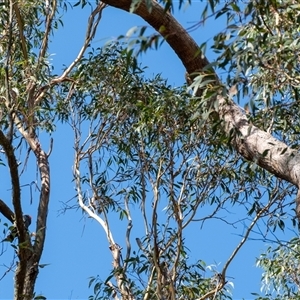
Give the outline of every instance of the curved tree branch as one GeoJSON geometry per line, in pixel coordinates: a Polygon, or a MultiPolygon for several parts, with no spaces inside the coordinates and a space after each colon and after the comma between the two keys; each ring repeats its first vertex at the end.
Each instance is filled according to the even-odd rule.
{"type": "MultiPolygon", "coordinates": [[[[232,140],[232,145],[236,150],[240,154],[246,159],[254,162],[261,167],[278,177],[286,180],[299,188],[300,184],[300,155],[296,150],[292,149],[268,133],[249,123],[245,114],[230,98],[219,95],[216,100],[219,102],[217,113],[224,124],[227,133],[234,132],[234,136],[232,140]]],[[[170,46],[176,53],[189,74],[198,72],[205,67],[209,68],[209,62],[205,56],[201,54],[198,45],[187,32],[176,20],[171,14],[166,14],[163,9],[157,2],[153,1],[151,13],[148,11],[145,3],[143,0],[134,13],[140,16],[162,35],[170,46]]],[[[104,0],[103,2],[114,7],[127,11],[130,10],[131,0],[104,0]]],[[[300,195],[297,198],[297,213],[299,219],[300,217],[300,195]]]]}

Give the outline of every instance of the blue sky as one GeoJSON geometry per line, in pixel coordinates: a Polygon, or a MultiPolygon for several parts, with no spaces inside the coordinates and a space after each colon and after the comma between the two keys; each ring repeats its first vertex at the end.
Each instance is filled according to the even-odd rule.
{"type": "MultiPolygon", "coordinates": [[[[63,211],[64,203],[72,206],[74,202],[75,189],[72,180],[73,148],[73,135],[70,129],[65,126],[57,125],[57,131],[52,134],[54,141],[53,151],[50,157],[52,183],[46,241],[41,263],[49,265],[40,270],[36,286],[37,294],[41,293],[49,299],[86,299],[93,292],[88,287],[88,277],[99,275],[103,280],[108,276],[111,265],[111,257],[103,230],[95,221],[84,217],[80,210],[71,210],[63,211]]],[[[225,228],[221,222],[207,222],[200,231],[200,224],[194,223],[186,235],[187,245],[191,249],[190,258],[195,261],[200,258],[208,264],[220,264],[220,270],[240,240],[243,229],[242,225],[235,229],[231,227],[225,228]]],[[[84,38],[89,8],[81,9],[77,7],[67,11],[63,17],[64,27],[58,29],[52,40],[50,51],[55,69],[58,74],[62,68],[75,58],[80,48],[84,38]]],[[[251,299],[250,292],[258,292],[260,287],[259,282],[261,271],[255,268],[255,258],[267,246],[257,242],[250,242],[245,245],[228,271],[235,285],[234,294],[234,299],[251,299]]],[[[150,51],[139,58],[143,66],[149,66],[146,73],[150,78],[159,73],[168,80],[169,84],[176,86],[184,85],[184,68],[174,52],[165,44],[157,51],[150,51]]],[[[110,8],[105,10],[92,46],[96,48],[126,32],[132,27],[138,25],[144,25],[143,20],[138,17],[116,9],[110,8]]],[[[32,184],[33,198],[33,204],[30,203],[30,189],[29,184],[36,179],[36,167],[33,159],[30,159],[26,173],[20,178],[23,185],[22,192],[22,200],[24,212],[31,214],[35,223],[38,200],[38,194],[32,184]]],[[[199,44],[211,39],[213,35],[225,27],[225,22],[212,20],[205,27],[201,27],[190,33],[199,44]]],[[[185,27],[189,27],[200,19],[202,3],[193,3],[192,7],[174,14],[185,27]]],[[[13,299],[13,273],[9,272],[0,282],[0,299],[13,299]]],[[[10,198],[10,182],[9,175],[4,167],[0,169],[0,179],[2,188],[0,197],[5,200],[10,198]]],[[[7,266],[13,257],[15,251],[6,243],[0,247],[4,247],[5,252],[0,258],[0,278],[5,271],[3,264],[7,266]]],[[[49,149],[49,136],[43,135],[41,139],[44,148],[49,149]]],[[[120,230],[115,237],[117,242],[121,245],[124,240],[122,233],[122,225],[120,230]]],[[[213,60],[213,54],[208,51],[208,58],[213,60]]]]}

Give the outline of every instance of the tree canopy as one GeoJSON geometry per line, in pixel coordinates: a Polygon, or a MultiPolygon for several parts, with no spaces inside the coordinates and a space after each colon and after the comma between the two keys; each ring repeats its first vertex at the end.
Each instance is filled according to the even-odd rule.
{"type": "Polygon", "coordinates": [[[8,244],[16,257],[4,267],[4,276],[14,269],[14,299],[44,299],[48,296],[38,294],[35,287],[38,274],[43,275],[41,259],[45,245],[49,202],[52,189],[51,156],[55,141],[51,133],[62,134],[66,128],[72,133],[73,163],[72,172],[75,195],[70,206],[68,199],[63,199],[66,215],[71,208],[80,209],[84,217],[93,219],[105,234],[106,251],[112,256],[112,268],[106,275],[90,274],[91,299],[234,299],[235,280],[228,271],[249,239],[258,239],[261,244],[268,242],[269,247],[257,257],[246,257],[262,269],[261,290],[251,292],[256,299],[299,299],[299,241],[300,195],[298,190],[300,177],[299,127],[297,115],[299,108],[299,1],[224,1],[213,0],[203,4],[198,23],[187,30],[174,18],[174,11],[183,10],[185,5],[195,5],[192,1],[110,0],[91,2],[84,0],[72,4],[62,1],[19,1],[5,0],[0,3],[0,116],[1,172],[8,172],[11,183],[11,199],[0,199],[0,210],[3,230],[2,250],[8,244]],[[90,5],[91,11],[86,27],[86,35],[76,58],[64,67],[60,74],[54,67],[50,47],[71,5],[77,10],[90,5]],[[226,227],[240,229],[238,242],[232,245],[232,251],[220,266],[204,261],[200,252],[192,261],[187,236],[192,233],[201,245],[201,251],[209,251],[200,236],[203,226],[219,226],[221,232],[226,227]],[[102,47],[95,47],[92,43],[107,7],[128,11],[143,18],[156,32],[149,34],[146,26],[135,27],[102,47]],[[167,43],[174,51],[187,71],[182,86],[174,87],[160,75],[147,77],[142,59],[150,51],[160,51],[162,43],[167,43]],[[24,202],[21,196],[22,178],[36,167],[39,173],[33,181],[40,195],[32,226],[24,221],[24,202]],[[205,24],[218,19],[224,20],[224,27],[212,38],[212,42],[194,40],[188,31],[205,30],[205,24]],[[10,232],[15,234],[15,241],[4,239],[10,232]],[[206,56],[209,52],[215,54],[212,62],[206,56]]]}

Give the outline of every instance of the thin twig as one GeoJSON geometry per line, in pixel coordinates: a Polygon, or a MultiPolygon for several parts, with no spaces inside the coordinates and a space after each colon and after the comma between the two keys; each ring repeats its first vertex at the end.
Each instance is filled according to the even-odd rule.
{"type": "Polygon", "coordinates": [[[132,226],[132,220],[129,208],[128,201],[129,196],[125,196],[124,205],[125,203],[125,208],[127,216],[128,222],[126,233],[126,254],[124,266],[124,273],[126,273],[126,271],[128,263],[127,263],[130,257],[131,251],[130,235],[133,224],[132,226]]]}
{"type": "Polygon", "coordinates": [[[51,85],[64,81],[65,79],[71,71],[77,64],[80,61],[91,41],[94,37],[99,23],[102,16],[102,12],[107,5],[101,2],[94,10],[91,14],[89,18],[88,25],[87,29],[84,43],[76,58],[75,59],[63,73],[61,76],[52,80],[51,85]],[[98,18],[95,20],[96,16],[98,18]]]}

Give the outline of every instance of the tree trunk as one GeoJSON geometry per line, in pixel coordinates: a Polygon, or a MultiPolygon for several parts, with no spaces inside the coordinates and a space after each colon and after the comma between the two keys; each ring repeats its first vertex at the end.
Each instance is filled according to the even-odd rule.
{"type": "Polygon", "coordinates": [[[37,225],[36,229],[35,240],[32,245],[31,238],[24,226],[22,206],[21,205],[20,183],[19,181],[18,166],[13,147],[10,140],[0,131],[0,142],[7,156],[9,168],[11,176],[13,195],[13,205],[15,213],[11,211],[9,207],[0,199],[0,212],[12,222],[16,223],[18,231],[18,246],[17,253],[19,260],[15,275],[14,300],[29,300],[33,299],[35,283],[38,275],[38,267],[43,250],[46,231],[46,224],[50,191],[50,170],[48,160],[48,155],[42,150],[39,142],[37,136],[32,137],[23,129],[19,122],[19,129],[22,134],[30,146],[36,157],[40,173],[41,183],[41,188],[39,205],[37,219],[37,225]]]}

